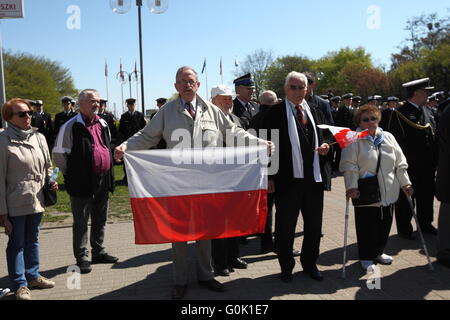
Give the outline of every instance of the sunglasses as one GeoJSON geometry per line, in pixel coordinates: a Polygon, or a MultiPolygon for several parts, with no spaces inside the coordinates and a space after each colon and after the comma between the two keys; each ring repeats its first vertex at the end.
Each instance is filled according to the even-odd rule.
{"type": "Polygon", "coordinates": [[[370,121],[373,121],[374,122],[378,120],[376,117],[371,117],[369,118],[365,118],[361,119],[362,122],[366,122],[366,123],[370,121]]]}
{"type": "Polygon", "coordinates": [[[13,114],[13,115],[17,115],[21,118],[23,118],[27,116],[27,115],[31,117],[32,117],[33,113],[33,111],[29,110],[31,111],[22,111],[14,113],[13,114]]]}
{"type": "Polygon", "coordinates": [[[291,90],[304,90],[305,88],[305,86],[300,86],[290,85],[289,88],[291,90]]]}

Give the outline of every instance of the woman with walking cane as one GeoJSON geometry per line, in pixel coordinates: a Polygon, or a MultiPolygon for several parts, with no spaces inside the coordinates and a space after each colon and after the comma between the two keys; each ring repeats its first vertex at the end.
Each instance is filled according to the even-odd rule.
{"type": "Polygon", "coordinates": [[[394,136],[378,127],[381,117],[381,113],[377,107],[367,105],[360,108],[354,116],[354,122],[358,127],[357,131],[368,130],[369,134],[342,150],[341,161],[339,167],[344,176],[347,198],[351,198],[355,209],[355,220],[359,257],[362,268],[366,270],[373,267],[374,262],[385,264],[392,264],[393,258],[384,253],[392,223],[393,205],[398,200],[400,187],[407,196],[412,196],[413,190],[407,172],[408,165],[404,155],[394,136]]]}

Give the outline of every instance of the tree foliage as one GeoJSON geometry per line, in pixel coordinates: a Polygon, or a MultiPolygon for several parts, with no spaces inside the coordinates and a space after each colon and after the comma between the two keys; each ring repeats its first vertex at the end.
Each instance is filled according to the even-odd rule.
{"type": "Polygon", "coordinates": [[[251,73],[256,85],[255,93],[259,97],[259,93],[265,90],[266,86],[265,82],[267,69],[272,63],[274,59],[272,51],[270,50],[259,49],[250,54],[247,55],[246,58],[240,66],[238,72],[237,70],[234,74],[237,78],[247,73],[251,73]]]}
{"type": "Polygon", "coordinates": [[[6,96],[7,100],[16,97],[35,100],[43,100],[44,102],[46,111],[54,114],[60,111],[60,97],[67,95],[76,96],[77,94],[72,77],[68,68],[62,67],[60,63],[44,58],[25,53],[17,53],[5,52],[4,57],[5,82],[6,96]]]}

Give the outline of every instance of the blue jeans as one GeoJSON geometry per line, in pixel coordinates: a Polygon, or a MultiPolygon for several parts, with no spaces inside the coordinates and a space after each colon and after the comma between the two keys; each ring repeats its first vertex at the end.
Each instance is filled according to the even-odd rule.
{"type": "Polygon", "coordinates": [[[39,277],[39,244],[38,240],[39,232],[39,227],[43,213],[37,213],[24,216],[14,217],[8,217],[13,227],[12,234],[10,235],[6,251],[8,270],[9,276],[12,283],[12,290],[16,290],[22,286],[28,286],[28,282],[39,277]]]}

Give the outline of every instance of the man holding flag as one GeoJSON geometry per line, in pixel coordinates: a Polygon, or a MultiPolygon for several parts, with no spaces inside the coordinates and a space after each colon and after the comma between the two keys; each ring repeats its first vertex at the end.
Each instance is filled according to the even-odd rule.
{"type": "MultiPolygon", "coordinates": [[[[143,150],[156,146],[162,138],[167,141],[167,149],[180,148],[180,131],[190,134],[190,141],[185,141],[183,136],[183,143],[188,142],[189,146],[196,141],[196,135],[202,135],[200,147],[215,146],[223,146],[219,135],[228,133],[235,137],[248,139],[252,141],[260,141],[272,148],[272,143],[261,140],[236,127],[219,108],[204,100],[197,94],[200,84],[196,70],[189,67],[182,67],[177,70],[175,87],[180,97],[164,105],[146,127],[122,144],[116,148],[115,155],[116,160],[121,160],[126,150],[143,150]]],[[[199,284],[213,291],[221,292],[225,290],[223,285],[214,279],[211,257],[211,240],[196,240],[197,258],[197,274],[199,284]]],[[[185,295],[187,290],[188,274],[187,242],[181,241],[172,243],[172,247],[175,287],[172,292],[172,299],[182,299],[185,295]]],[[[188,221],[194,224],[196,221],[188,221]]]]}

